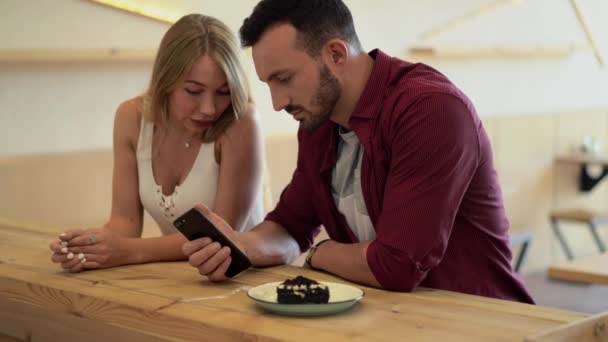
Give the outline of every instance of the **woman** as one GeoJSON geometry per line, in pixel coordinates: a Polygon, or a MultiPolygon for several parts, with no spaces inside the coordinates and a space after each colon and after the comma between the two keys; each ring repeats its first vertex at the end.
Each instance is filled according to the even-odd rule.
{"type": "Polygon", "coordinates": [[[217,19],[193,13],[182,18],[171,27],[162,39],[155,61],[149,87],[144,96],[129,100],[120,105],[116,113],[114,129],[114,162],[112,208],[110,219],[103,227],[64,232],[51,244],[52,260],[71,272],[147,262],[186,259],[181,248],[186,239],[173,228],[172,222],[199,201],[212,208],[236,229],[247,230],[263,219],[261,191],[263,158],[262,139],[246,76],[239,59],[240,48],[235,37],[228,27],[217,19]],[[141,238],[144,209],[153,217],[163,233],[161,237],[141,238]]]}

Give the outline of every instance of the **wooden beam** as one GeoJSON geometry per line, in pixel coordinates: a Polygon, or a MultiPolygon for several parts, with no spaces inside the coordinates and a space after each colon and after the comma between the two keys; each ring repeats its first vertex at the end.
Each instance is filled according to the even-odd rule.
{"type": "Polygon", "coordinates": [[[584,15],[577,0],[569,0],[576,14],[578,20],[585,34],[588,43],[592,50],[599,65],[602,67],[604,66],[604,61],[601,53],[594,39],[591,31],[584,15]]]}
{"type": "Polygon", "coordinates": [[[0,49],[0,62],[25,62],[29,63],[34,62],[109,62],[113,61],[128,62],[148,62],[153,61],[155,57],[156,49],[114,49],[110,48],[104,49],[74,49],[26,48],[24,49],[0,49]]]}
{"type": "Polygon", "coordinates": [[[575,47],[559,47],[529,48],[496,47],[492,48],[441,48],[429,46],[416,46],[409,48],[406,52],[406,57],[421,58],[458,59],[466,60],[469,59],[558,59],[565,58],[578,49],[575,47]]]}
{"type": "Polygon", "coordinates": [[[497,0],[482,6],[450,20],[449,21],[438,26],[425,31],[420,34],[420,38],[427,40],[444,32],[452,29],[480,16],[485,15],[494,11],[506,5],[522,2],[524,0],[497,0]]]}
{"type": "Polygon", "coordinates": [[[86,0],[88,1],[107,6],[127,12],[133,14],[141,16],[166,23],[172,24],[178,19],[173,16],[168,15],[161,9],[157,9],[153,6],[142,4],[137,5],[137,1],[111,0],[86,0]]]}

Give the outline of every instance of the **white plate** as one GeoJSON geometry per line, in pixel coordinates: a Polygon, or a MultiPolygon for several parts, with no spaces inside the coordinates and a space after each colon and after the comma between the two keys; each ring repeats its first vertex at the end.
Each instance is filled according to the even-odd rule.
{"type": "Polygon", "coordinates": [[[247,295],[255,301],[258,306],[275,313],[294,316],[313,316],[334,314],[350,308],[359,301],[363,297],[364,293],[361,289],[353,286],[343,284],[328,282],[319,282],[328,286],[330,295],[329,300],[327,304],[281,304],[277,302],[277,293],[276,288],[282,282],[274,282],[260,285],[249,290],[247,295]]]}

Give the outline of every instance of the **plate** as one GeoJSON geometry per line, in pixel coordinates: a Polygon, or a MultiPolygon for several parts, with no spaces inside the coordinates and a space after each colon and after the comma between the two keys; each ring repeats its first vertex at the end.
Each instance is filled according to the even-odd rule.
{"type": "Polygon", "coordinates": [[[260,285],[250,289],[247,293],[249,297],[255,301],[257,305],[269,311],[280,314],[294,316],[317,316],[334,314],[348,309],[357,303],[363,297],[364,293],[361,289],[350,285],[328,282],[319,282],[328,286],[330,295],[329,300],[327,304],[281,304],[277,302],[277,295],[276,288],[282,282],[273,282],[260,285]]]}

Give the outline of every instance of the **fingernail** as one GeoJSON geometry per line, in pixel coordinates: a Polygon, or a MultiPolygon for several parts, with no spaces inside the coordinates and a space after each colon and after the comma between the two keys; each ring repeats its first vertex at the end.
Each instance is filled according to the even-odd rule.
{"type": "Polygon", "coordinates": [[[88,260],[87,259],[83,257],[80,261],[80,263],[84,263],[88,260]]]}
{"type": "Polygon", "coordinates": [[[67,254],[67,259],[69,260],[73,259],[74,255],[71,251],[70,253],[67,254]]]}
{"type": "Polygon", "coordinates": [[[65,254],[66,253],[68,252],[68,248],[66,247],[62,247],[61,250],[61,252],[65,254]]]}
{"type": "Polygon", "coordinates": [[[64,232],[59,235],[61,237],[65,237],[67,234],[64,232]]]}
{"type": "Polygon", "coordinates": [[[77,258],[81,260],[84,259],[84,254],[83,253],[79,253],[77,257],[77,258]]]}
{"type": "Polygon", "coordinates": [[[68,244],[68,242],[66,241],[61,241],[60,244],[62,246],[67,246],[68,244]]]}

